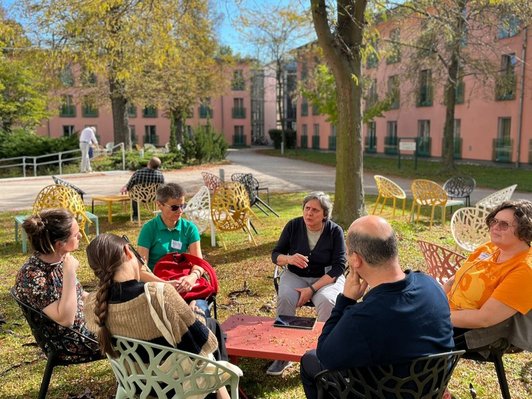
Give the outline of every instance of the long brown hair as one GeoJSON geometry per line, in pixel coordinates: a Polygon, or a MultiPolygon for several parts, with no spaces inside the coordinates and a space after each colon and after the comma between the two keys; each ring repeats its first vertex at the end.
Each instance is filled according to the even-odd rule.
{"type": "Polygon", "coordinates": [[[118,356],[112,345],[112,335],[107,325],[108,305],[109,295],[115,273],[123,263],[127,260],[124,250],[127,243],[123,238],[113,234],[100,234],[88,245],[86,251],[89,265],[98,279],[99,279],[94,311],[99,328],[97,334],[100,347],[103,354],[108,354],[114,357],[118,356]]]}

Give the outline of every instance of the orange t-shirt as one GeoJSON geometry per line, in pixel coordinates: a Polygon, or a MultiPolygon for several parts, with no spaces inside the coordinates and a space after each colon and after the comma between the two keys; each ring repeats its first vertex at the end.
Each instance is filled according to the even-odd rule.
{"type": "Polygon", "coordinates": [[[454,282],[447,295],[451,310],[480,309],[487,300],[492,297],[523,314],[528,313],[532,307],[532,248],[519,254],[504,262],[496,263],[500,251],[493,243],[487,243],[477,248],[468,258],[461,268],[457,271],[454,282]]]}

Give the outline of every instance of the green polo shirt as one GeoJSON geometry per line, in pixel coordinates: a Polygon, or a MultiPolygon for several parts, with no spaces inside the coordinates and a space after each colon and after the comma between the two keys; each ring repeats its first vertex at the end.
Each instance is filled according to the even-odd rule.
{"type": "Polygon", "coordinates": [[[198,229],[191,221],[181,218],[177,222],[175,228],[168,228],[164,223],[160,215],[157,216],[143,225],[138,238],[138,246],[144,247],[149,249],[148,267],[152,270],[159,259],[168,253],[175,252],[183,253],[187,252],[189,245],[200,240],[200,235],[198,229]]]}

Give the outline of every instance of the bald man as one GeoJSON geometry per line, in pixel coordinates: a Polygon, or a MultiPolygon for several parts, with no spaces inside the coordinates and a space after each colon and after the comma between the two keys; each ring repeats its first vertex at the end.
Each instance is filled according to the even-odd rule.
{"type": "Polygon", "coordinates": [[[419,272],[403,271],[399,264],[397,239],[391,226],[382,218],[375,216],[365,216],[354,221],[348,231],[347,240],[348,274],[346,278],[343,293],[338,295],[335,305],[318,341],[317,350],[308,352],[303,357],[301,363],[301,377],[307,398],[312,399],[317,398],[317,390],[314,380],[315,374],[325,369],[334,370],[375,365],[403,363],[425,355],[451,351],[454,346],[449,306],[441,286],[431,277],[419,272]]]}

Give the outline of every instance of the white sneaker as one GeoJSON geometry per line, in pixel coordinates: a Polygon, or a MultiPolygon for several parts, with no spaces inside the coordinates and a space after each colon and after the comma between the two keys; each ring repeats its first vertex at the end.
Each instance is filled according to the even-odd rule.
{"type": "Polygon", "coordinates": [[[292,365],[292,362],[288,361],[275,360],[269,367],[266,372],[267,375],[277,376],[282,375],[283,371],[292,365]]]}

